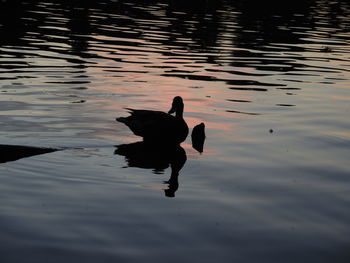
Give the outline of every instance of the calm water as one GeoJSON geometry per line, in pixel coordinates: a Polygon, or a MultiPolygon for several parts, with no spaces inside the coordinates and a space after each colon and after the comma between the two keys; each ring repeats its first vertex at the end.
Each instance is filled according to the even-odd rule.
{"type": "Polygon", "coordinates": [[[98,1],[94,4],[75,1],[2,1],[0,7],[0,144],[9,144],[68,148],[64,150],[0,164],[0,262],[157,262],[161,260],[175,262],[350,262],[350,166],[350,5],[345,1],[314,0],[269,6],[269,2],[257,5],[250,1],[170,1],[98,1]],[[178,185],[163,183],[170,178],[171,172],[167,162],[160,164],[159,155],[149,156],[154,162],[146,168],[131,167],[123,156],[114,153],[116,145],[139,141],[123,124],[115,122],[116,116],[126,116],[125,107],[168,110],[174,95],[181,95],[185,101],[185,119],[191,128],[201,122],[205,122],[207,135],[203,155],[192,149],[190,137],[182,145],[181,157],[186,160],[178,178],[178,185]],[[172,198],[165,197],[169,189],[176,195],[172,198]]]}

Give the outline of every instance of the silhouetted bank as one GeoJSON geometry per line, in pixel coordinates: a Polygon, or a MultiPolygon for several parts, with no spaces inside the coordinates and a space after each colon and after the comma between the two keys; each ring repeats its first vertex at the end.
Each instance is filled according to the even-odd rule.
{"type": "Polygon", "coordinates": [[[13,161],[24,158],[42,154],[58,151],[59,149],[50,148],[34,147],[29,146],[11,145],[0,145],[0,163],[4,163],[13,161]]]}

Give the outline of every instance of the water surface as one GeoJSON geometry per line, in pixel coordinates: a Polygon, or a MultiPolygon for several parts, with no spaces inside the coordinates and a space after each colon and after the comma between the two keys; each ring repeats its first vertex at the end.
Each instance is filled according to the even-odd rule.
{"type": "Polygon", "coordinates": [[[60,148],[64,150],[0,164],[0,217],[1,239],[0,258],[2,262],[155,262],[161,259],[172,262],[347,262],[350,256],[348,251],[350,231],[350,169],[348,162],[350,151],[350,80],[350,5],[345,1],[312,0],[302,3],[256,4],[252,1],[154,1],[98,1],[91,3],[60,1],[2,1],[0,5],[0,144],[8,144],[60,148]],[[187,159],[178,175],[178,187],[164,182],[171,179],[170,157],[160,164],[157,153],[149,157],[154,164],[142,168],[129,164],[124,156],[115,154],[115,145],[140,141],[123,124],[115,122],[116,116],[127,116],[124,106],[168,111],[172,98],[177,95],[183,96],[185,103],[185,119],[191,128],[200,123],[205,122],[207,137],[202,155],[192,148],[190,137],[181,145],[187,159]],[[175,190],[173,199],[165,196],[169,189],[175,190]]]}

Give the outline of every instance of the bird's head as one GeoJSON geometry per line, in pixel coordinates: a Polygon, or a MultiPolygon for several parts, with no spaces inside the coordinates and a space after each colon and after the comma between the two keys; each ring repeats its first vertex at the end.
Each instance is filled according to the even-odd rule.
{"type": "Polygon", "coordinates": [[[176,116],[181,115],[182,115],[184,107],[183,99],[179,96],[175,96],[177,97],[174,97],[172,104],[172,106],[168,113],[171,114],[176,113],[176,116]]]}

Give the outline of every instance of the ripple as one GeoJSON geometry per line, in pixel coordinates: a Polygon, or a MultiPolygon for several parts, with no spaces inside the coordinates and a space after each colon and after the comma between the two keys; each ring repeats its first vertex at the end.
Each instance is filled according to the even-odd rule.
{"type": "Polygon", "coordinates": [[[235,110],[226,110],[226,112],[235,113],[247,115],[262,115],[260,113],[246,112],[235,110]]]}
{"type": "Polygon", "coordinates": [[[236,102],[249,103],[253,101],[245,100],[232,99],[228,99],[228,101],[236,102]]]}
{"type": "Polygon", "coordinates": [[[289,104],[283,104],[279,103],[281,104],[276,104],[276,106],[289,107],[293,107],[297,105],[289,104]]]}
{"type": "Polygon", "coordinates": [[[271,6],[253,1],[132,1],[11,1],[1,2],[0,15],[0,120],[1,125],[0,140],[7,144],[69,147],[63,151],[32,157],[1,165],[0,199],[2,210],[0,217],[3,236],[1,257],[10,262],[39,261],[49,255],[52,261],[72,262],[157,261],[160,257],[182,262],[211,262],[214,254],[218,262],[273,262],[277,258],[299,262],[332,262],[346,254],[349,238],[344,234],[349,228],[349,164],[349,43],[350,9],[347,1],[286,1],[271,6]],[[185,119],[191,129],[199,123],[205,123],[207,138],[202,155],[191,148],[190,136],[184,144],[188,159],[181,175],[175,200],[164,199],[164,181],[169,180],[170,170],[158,175],[139,168],[125,168],[125,160],[114,155],[111,145],[134,142],[139,139],[114,119],[125,114],[124,106],[167,111],[171,100],[177,94],[185,100],[185,119]],[[81,149],[71,149],[75,145],[92,146],[81,149]],[[13,254],[20,246],[23,253],[13,254]],[[261,240],[271,240],[261,247],[261,240]]]}

